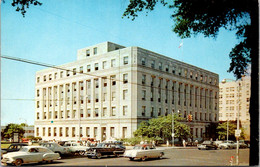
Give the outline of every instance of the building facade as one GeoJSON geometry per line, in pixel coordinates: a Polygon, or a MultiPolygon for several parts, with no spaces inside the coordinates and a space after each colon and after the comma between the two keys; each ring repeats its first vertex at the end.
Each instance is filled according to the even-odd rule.
{"type": "Polygon", "coordinates": [[[249,112],[250,98],[250,90],[251,83],[250,85],[251,80],[249,76],[245,76],[240,80],[236,81],[224,80],[219,84],[219,115],[219,120],[222,121],[235,121],[237,120],[238,112],[239,114],[239,119],[244,130],[246,140],[250,140],[250,116],[249,112]]]}
{"type": "Polygon", "coordinates": [[[102,141],[106,139],[123,138],[128,138],[133,137],[133,133],[137,128],[140,122],[145,121],[149,119],[179,111],[181,116],[186,118],[189,113],[193,115],[193,122],[186,122],[190,127],[194,138],[202,138],[207,126],[213,122],[218,122],[218,75],[208,71],[138,47],[126,47],[109,42],[106,42],[78,50],[77,55],[77,61],[36,72],[36,82],[35,95],[36,99],[35,110],[35,136],[39,136],[46,140],[62,140],[77,139],[89,137],[102,141]]]}

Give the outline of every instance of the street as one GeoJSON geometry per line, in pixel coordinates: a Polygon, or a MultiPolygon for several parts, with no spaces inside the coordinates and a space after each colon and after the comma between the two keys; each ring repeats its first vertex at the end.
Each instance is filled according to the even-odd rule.
{"type": "MultiPolygon", "coordinates": [[[[128,158],[121,157],[117,158],[113,157],[105,157],[101,159],[90,159],[86,157],[81,157],[77,156],[71,157],[64,157],[63,156],[61,160],[57,160],[52,163],[48,164],[49,163],[26,164],[22,166],[32,166],[30,165],[37,166],[230,166],[230,159],[232,155],[234,157],[233,161],[233,165],[235,165],[236,157],[236,149],[226,150],[199,150],[195,148],[169,148],[165,147],[165,156],[161,159],[152,159],[145,161],[136,160],[131,162],[128,158]]],[[[241,166],[249,166],[249,149],[239,149],[239,161],[241,166]]]]}

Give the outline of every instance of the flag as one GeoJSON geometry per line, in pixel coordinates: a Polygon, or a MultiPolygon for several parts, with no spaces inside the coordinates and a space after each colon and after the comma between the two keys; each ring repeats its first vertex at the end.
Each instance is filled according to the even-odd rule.
{"type": "Polygon", "coordinates": [[[183,46],[183,42],[181,42],[178,48],[181,48],[183,46]]]}

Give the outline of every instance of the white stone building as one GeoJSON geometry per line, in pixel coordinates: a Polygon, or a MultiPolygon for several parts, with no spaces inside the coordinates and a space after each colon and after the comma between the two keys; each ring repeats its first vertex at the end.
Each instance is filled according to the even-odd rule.
{"type": "Polygon", "coordinates": [[[245,134],[246,140],[250,140],[250,116],[249,112],[250,98],[251,92],[250,94],[251,88],[250,90],[251,84],[251,79],[249,76],[245,76],[240,80],[236,81],[228,80],[229,79],[224,80],[220,83],[219,84],[219,115],[219,120],[222,121],[236,121],[237,119],[238,112],[240,113],[239,115],[239,119],[241,124],[245,131],[245,134]]]}
{"type": "Polygon", "coordinates": [[[206,129],[207,125],[212,122],[218,122],[218,84],[219,76],[214,73],[138,47],[125,47],[109,42],[106,42],[78,50],[77,55],[77,61],[36,72],[36,84],[35,93],[36,100],[35,113],[35,136],[39,136],[46,140],[62,140],[77,139],[89,137],[94,137],[98,140],[102,140],[114,138],[126,138],[133,137],[133,133],[137,128],[139,123],[145,120],[163,115],[170,114],[179,110],[182,117],[186,117],[189,113],[193,115],[193,122],[187,122],[191,127],[194,138],[201,138],[206,129]]]}

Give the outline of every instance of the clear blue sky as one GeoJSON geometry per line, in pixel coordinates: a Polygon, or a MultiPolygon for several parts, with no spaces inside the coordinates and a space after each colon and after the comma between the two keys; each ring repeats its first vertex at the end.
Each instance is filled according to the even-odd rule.
{"type": "MultiPolygon", "coordinates": [[[[123,10],[127,7],[128,0],[79,0],[75,1],[67,0],[40,0],[44,4],[41,6],[30,6],[24,18],[11,6],[9,1],[1,5],[1,54],[55,65],[59,65],[76,60],[76,53],[78,49],[106,41],[110,41],[125,46],[138,46],[199,67],[219,74],[220,81],[225,78],[235,79],[231,73],[227,73],[230,61],[228,55],[237,40],[234,32],[227,31],[222,29],[216,39],[209,38],[205,38],[201,35],[191,38],[183,40],[183,48],[179,49],[178,47],[181,42],[180,38],[171,31],[173,23],[170,17],[172,10],[158,5],[155,10],[147,15],[141,14],[135,21],[125,18],[122,19],[123,10]]],[[[34,124],[34,105],[35,83],[35,73],[39,70],[44,69],[44,67],[3,59],[1,61],[1,125],[5,125],[9,123],[21,123],[26,121],[30,125],[34,124]]]]}

